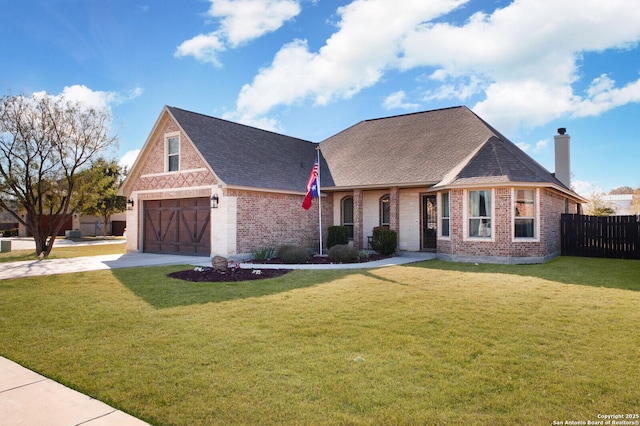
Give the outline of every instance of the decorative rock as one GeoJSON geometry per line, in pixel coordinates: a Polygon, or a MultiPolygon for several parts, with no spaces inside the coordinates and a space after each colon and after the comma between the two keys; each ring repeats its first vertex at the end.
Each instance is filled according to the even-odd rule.
{"type": "Polygon", "coordinates": [[[225,273],[227,270],[227,262],[228,262],[227,258],[226,258],[222,256],[214,256],[212,260],[212,266],[214,270],[214,271],[219,272],[225,273]]]}
{"type": "Polygon", "coordinates": [[[235,272],[240,269],[240,263],[236,261],[232,260],[228,260],[227,265],[227,270],[233,272],[235,272]]]}

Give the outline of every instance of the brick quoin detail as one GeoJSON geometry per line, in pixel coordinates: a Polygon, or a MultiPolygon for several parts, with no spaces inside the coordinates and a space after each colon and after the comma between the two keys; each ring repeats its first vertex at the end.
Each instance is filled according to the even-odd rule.
{"type": "MultiPolygon", "coordinates": [[[[304,210],[301,206],[304,196],[298,195],[231,190],[225,195],[237,197],[237,253],[248,253],[253,250],[268,247],[277,248],[283,245],[292,245],[319,250],[319,236],[318,199],[314,199],[312,207],[308,210],[304,210]]],[[[323,197],[322,201],[323,225],[323,241],[326,241],[327,229],[331,224],[333,214],[332,197],[323,197]]]]}

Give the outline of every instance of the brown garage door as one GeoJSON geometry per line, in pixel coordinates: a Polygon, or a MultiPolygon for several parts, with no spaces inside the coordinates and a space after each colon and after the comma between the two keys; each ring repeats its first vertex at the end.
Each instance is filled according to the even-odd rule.
{"type": "Polygon", "coordinates": [[[189,199],[161,200],[150,200],[144,202],[144,252],[210,256],[210,200],[206,198],[191,198],[189,199]]]}

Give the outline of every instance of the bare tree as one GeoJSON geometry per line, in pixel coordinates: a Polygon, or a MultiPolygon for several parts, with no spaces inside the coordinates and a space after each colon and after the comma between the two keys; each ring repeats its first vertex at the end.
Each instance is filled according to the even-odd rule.
{"type": "Polygon", "coordinates": [[[640,215],[640,187],[639,187],[634,190],[632,197],[632,202],[631,207],[632,213],[636,215],[640,215]]]}
{"type": "Polygon", "coordinates": [[[37,256],[47,257],[54,245],[56,236],[74,212],[71,195],[75,190],[77,173],[85,167],[93,156],[106,150],[117,143],[117,138],[109,135],[111,120],[109,110],[89,108],[84,105],[45,95],[35,95],[30,98],[22,96],[7,96],[0,98],[0,206],[11,213],[30,233],[35,240],[37,256]]]}

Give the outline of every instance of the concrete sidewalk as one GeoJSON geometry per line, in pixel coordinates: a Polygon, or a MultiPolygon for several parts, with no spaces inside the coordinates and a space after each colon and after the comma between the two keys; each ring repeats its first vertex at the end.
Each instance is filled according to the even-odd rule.
{"type": "Polygon", "coordinates": [[[148,424],[140,420],[88,396],[82,394],[63,385],[27,369],[5,358],[0,357],[0,424],[15,426],[35,426],[39,425],[58,426],[88,425],[93,426],[142,426],[148,424]]]}
{"type": "MultiPolygon", "coordinates": [[[[0,263],[0,279],[19,278],[34,276],[83,272],[87,271],[176,264],[186,264],[196,266],[211,266],[211,259],[207,257],[195,256],[170,255],[146,253],[130,253],[126,254],[120,254],[62,259],[50,259],[16,262],[0,263]]],[[[436,255],[432,253],[412,252],[408,252],[386,259],[364,263],[344,264],[315,264],[295,265],[242,263],[240,267],[264,269],[274,268],[301,269],[362,269],[382,267],[404,264],[420,261],[434,259],[436,255]]]]}

